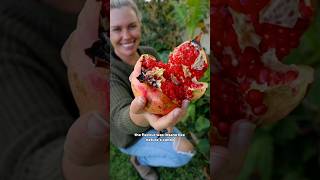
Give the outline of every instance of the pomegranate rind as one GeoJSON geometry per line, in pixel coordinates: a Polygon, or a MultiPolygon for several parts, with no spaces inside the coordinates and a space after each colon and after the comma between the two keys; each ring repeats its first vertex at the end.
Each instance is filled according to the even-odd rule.
{"type": "Polygon", "coordinates": [[[133,93],[135,97],[143,96],[147,101],[145,108],[146,111],[157,115],[165,115],[167,114],[175,108],[179,106],[178,105],[171,101],[171,99],[164,94],[159,90],[144,83],[139,82],[135,77],[132,81],[131,86],[133,93]]]}
{"type": "Polygon", "coordinates": [[[264,103],[268,106],[267,112],[259,118],[259,123],[267,124],[275,122],[282,119],[287,116],[290,112],[298,106],[305,96],[309,85],[313,82],[314,78],[314,69],[308,66],[299,65],[297,67],[299,74],[298,78],[293,82],[291,83],[291,87],[287,85],[282,85],[271,88],[265,91],[264,103]]]}
{"type": "Polygon", "coordinates": [[[197,82],[202,85],[201,88],[190,88],[190,90],[192,90],[193,97],[192,97],[191,101],[195,101],[199,99],[203,96],[206,91],[206,90],[208,87],[208,83],[202,82],[197,82]]]}

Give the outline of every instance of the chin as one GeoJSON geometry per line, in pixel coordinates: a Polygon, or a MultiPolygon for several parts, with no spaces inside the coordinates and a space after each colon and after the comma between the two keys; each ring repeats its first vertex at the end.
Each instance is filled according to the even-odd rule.
{"type": "Polygon", "coordinates": [[[126,52],[122,53],[126,56],[130,56],[135,55],[133,54],[137,51],[135,49],[134,51],[126,52]]]}
{"type": "Polygon", "coordinates": [[[133,50],[128,50],[122,51],[124,55],[129,56],[134,55],[137,51],[137,47],[135,48],[131,49],[133,50]]]}

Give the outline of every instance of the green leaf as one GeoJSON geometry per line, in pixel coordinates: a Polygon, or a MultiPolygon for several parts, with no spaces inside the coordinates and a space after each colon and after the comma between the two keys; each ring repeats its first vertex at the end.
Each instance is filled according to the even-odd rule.
{"type": "Polygon", "coordinates": [[[196,131],[200,132],[201,131],[208,129],[210,126],[210,121],[206,118],[202,116],[199,116],[196,122],[195,127],[196,131]]]}
{"type": "Polygon", "coordinates": [[[317,155],[317,149],[313,146],[315,145],[308,145],[310,146],[305,146],[304,151],[302,156],[303,162],[307,162],[309,160],[313,157],[317,155]]]}
{"type": "Polygon", "coordinates": [[[197,149],[204,155],[207,157],[209,156],[210,146],[208,139],[200,139],[197,145],[197,149]]]}
{"type": "Polygon", "coordinates": [[[191,103],[188,107],[188,116],[192,118],[190,119],[194,122],[196,119],[196,108],[195,104],[191,103]]]}
{"type": "Polygon", "coordinates": [[[165,50],[163,51],[162,51],[158,53],[160,57],[161,60],[165,63],[167,63],[168,59],[168,56],[170,52],[171,51],[165,50]]]}
{"type": "Polygon", "coordinates": [[[287,173],[286,174],[284,178],[282,179],[285,180],[302,180],[306,179],[302,176],[304,175],[300,173],[302,172],[300,171],[294,170],[296,171],[291,171],[287,173]]]}
{"type": "Polygon", "coordinates": [[[258,165],[259,171],[261,174],[262,180],[271,180],[272,176],[273,158],[273,140],[271,136],[267,136],[265,137],[260,139],[260,142],[258,142],[258,146],[260,146],[260,152],[258,158],[258,165]]]}
{"type": "Polygon", "coordinates": [[[202,97],[194,103],[197,105],[195,106],[199,108],[199,107],[203,106],[207,106],[209,109],[209,100],[207,97],[206,99],[204,95],[203,97],[202,97]]]}
{"type": "Polygon", "coordinates": [[[239,177],[238,180],[243,180],[250,179],[251,174],[254,172],[258,172],[261,178],[261,180],[271,180],[272,175],[273,155],[273,141],[272,136],[267,133],[266,132],[257,130],[256,136],[253,143],[252,143],[247,156],[245,164],[239,177]]]}
{"type": "Polygon", "coordinates": [[[316,107],[320,107],[320,98],[319,94],[320,90],[320,80],[319,82],[320,76],[320,67],[318,67],[315,71],[315,80],[311,86],[309,92],[308,91],[308,96],[306,98],[307,103],[312,106],[316,107]]]}
{"type": "Polygon", "coordinates": [[[286,142],[295,138],[298,134],[298,128],[297,124],[295,120],[291,118],[285,118],[278,122],[279,123],[274,126],[272,133],[275,138],[276,140],[277,138],[277,143],[282,144],[286,143],[286,142]]]}

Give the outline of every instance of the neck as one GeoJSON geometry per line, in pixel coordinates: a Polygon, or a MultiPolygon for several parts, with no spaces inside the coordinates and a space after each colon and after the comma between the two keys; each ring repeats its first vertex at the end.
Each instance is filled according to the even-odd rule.
{"type": "Polygon", "coordinates": [[[134,66],[138,60],[139,59],[139,55],[138,52],[135,53],[129,56],[124,56],[120,54],[115,51],[116,55],[123,61],[128,64],[134,66]]]}
{"type": "Polygon", "coordinates": [[[85,2],[85,0],[43,0],[41,1],[55,8],[67,13],[72,13],[76,14],[80,12],[85,2]]]}

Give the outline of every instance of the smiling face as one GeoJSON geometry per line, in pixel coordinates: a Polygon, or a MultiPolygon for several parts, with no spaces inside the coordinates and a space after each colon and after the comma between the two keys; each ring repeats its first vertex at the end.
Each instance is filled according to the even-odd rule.
{"type": "Polygon", "coordinates": [[[135,55],[135,54],[140,43],[141,35],[141,25],[139,20],[135,12],[132,8],[125,6],[124,7],[111,9],[110,14],[110,36],[111,44],[113,45],[115,52],[120,58],[125,57],[129,57],[135,55]]]}

